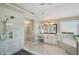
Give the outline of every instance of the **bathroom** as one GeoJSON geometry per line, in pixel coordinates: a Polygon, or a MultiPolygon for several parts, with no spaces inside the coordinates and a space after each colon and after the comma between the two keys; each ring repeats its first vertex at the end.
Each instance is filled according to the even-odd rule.
{"type": "MultiPolygon", "coordinates": [[[[48,6],[46,11],[45,9],[45,13],[43,8],[45,7],[41,6],[41,4],[31,4],[32,3],[26,4],[28,3],[24,4],[25,3],[19,4],[21,3],[17,4],[18,3],[13,4],[9,3],[11,4],[6,4],[2,3],[4,4],[0,4],[0,55],[11,55],[18,51],[22,49],[31,53],[35,55],[78,55],[79,53],[79,44],[78,40],[79,36],[79,15],[77,15],[77,13],[79,9],[75,10],[77,7],[78,9],[79,4],[61,4],[54,7],[56,8],[51,8],[50,4],[46,4],[44,5],[48,6]],[[32,11],[36,12],[35,13],[27,11],[28,12],[26,12],[18,7],[15,6],[19,6],[17,5],[21,6],[26,5],[26,9],[29,6],[28,10],[29,9],[32,11]],[[31,10],[30,8],[34,7],[34,6],[37,6],[37,9],[39,10],[35,11],[36,9],[35,7],[33,10],[31,10]],[[40,8],[41,10],[43,12],[38,12],[40,11],[40,8]],[[39,5],[40,7],[39,9],[38,7],[39,5]],[[31,5],[35,5],[33,6],[31,5]],[[58,10],[59,8],[59,12],[58,10]]],[[[54,5],[53,3],[52,5],[54,5]]]]}

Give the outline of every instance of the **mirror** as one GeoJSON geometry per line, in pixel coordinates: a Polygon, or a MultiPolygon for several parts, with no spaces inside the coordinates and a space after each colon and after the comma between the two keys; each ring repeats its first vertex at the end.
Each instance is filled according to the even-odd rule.
{"type": "Polygon", "coordinates": [[[41,32],[41,33],[46,34],[56,34],[57,32],[57,24],[55,24],[52,22],[47,22],[45,23],[44,23],[40,26],[41,30],[40,28],[41,32]]]}

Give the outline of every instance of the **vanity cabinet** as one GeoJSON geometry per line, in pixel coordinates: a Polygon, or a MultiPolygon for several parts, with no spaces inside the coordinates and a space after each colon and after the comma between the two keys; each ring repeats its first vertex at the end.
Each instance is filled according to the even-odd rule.
{"type": "Polygon", "coordinates": [[[44,37],[44,42],[50,44],[57,44],[57,38],[55,34],[45,34],[44,37]]]}

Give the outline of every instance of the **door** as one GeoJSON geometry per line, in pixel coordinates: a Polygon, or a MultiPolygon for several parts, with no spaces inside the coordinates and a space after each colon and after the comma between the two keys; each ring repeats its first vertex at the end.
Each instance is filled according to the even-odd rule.
{"type": "Polygon", "coordinates": [[[27,20],[25,20],[24,23],[24,45],[25,49],[26,47],[30,48],[30,41],[31,41],[35,40],[32,38],[34,38],[33,29],[33,21],[27,20]]]}

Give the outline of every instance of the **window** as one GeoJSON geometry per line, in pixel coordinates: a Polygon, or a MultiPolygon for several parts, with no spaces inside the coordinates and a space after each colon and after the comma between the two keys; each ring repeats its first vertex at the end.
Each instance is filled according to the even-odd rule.
{"type": "Polygon", "coordinates": [[[77,21],[63,21],[65,22],[61,22],[60,25],[60,29],[62,33],[77,33],[77,21]]]}

